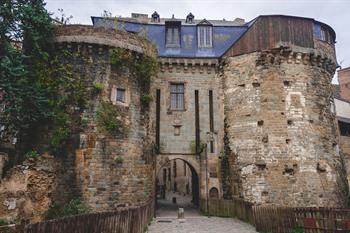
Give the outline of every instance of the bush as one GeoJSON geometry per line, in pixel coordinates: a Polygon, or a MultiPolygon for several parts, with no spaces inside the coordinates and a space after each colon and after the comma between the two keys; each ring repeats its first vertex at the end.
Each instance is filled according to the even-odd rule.
{"type": "Polygon", "coordinates": [[[140,99],[142,107],[148,107],[149,103],[153,100],[151,95],[149,94],[143,94],[140,99]]]}
{"type": "Polygon", "coordinates": [[[25,154],[25,159],[37,159],[40,155],[37,151],[33,150],[28,152],[25,154]]]}
{"type": "Polygon", "coordinates": [[[93,92],[94,94],[98,94],[102,92],[104,88],[104,85],[102,83],[94,82],[93,85],[93,92]]]}
{"type": "Polygon", "coordinates": [[[298,228],[294,228],[292,231],[292,233],[304,233],[304,229],[300,227],[296,227],[298,228]]]}
{"type": "Polygon", "coordinates": [[[114,161],[119,164],[122,164],[124,160],[123,157],[119,156],[115,156],[117,157],[114,157],[114,161]]]}
{"type": "Polygon", "coordinates": [[[79,198],[77,199],[73,199],[69,202],[65,204],[62,206],[55,204],[53,204],[47,212],[46,215],[46,219],[48,220],[60,218],[70,216],[76,215],[89,213],[91,211],[89,207],[87,207],[79,198]]]}
{"type": "Polygon", "coordinates": [[[100,130],[103,131],[107,132],[112,135],[120,134],[124,133],[124,129],[122,121],[117,118],[120,114],[112,103],[108,102],[102,102],[100,108],[96,114],[97,122],[97,124],[100,130]]]}
{"type": "Polygon", "coordinates": [[[10,225],[9,224],[5,219],[4,221],[4,219],[0,219],[0,226],[10,225]]]}

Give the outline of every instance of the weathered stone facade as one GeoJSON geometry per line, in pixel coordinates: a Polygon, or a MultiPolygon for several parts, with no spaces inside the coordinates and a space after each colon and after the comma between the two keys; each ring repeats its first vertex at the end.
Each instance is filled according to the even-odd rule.
{"type": "MultiPolygon", "coordinates": [[[[169,160],[176,159],[185,161],[191,166],[198,177],[199,181],[199,198],[206,198],[206,158],[204,152],[199,155],[195,152],[196,128],[195,105],[195,91],[198,91],[199,117],[199,135],[201,143],[208,146],[208,190],[214,187],[221,191],[220,185],[219,176],[210,176],[209,171],[211,168],[212,174],[219,173],[219,161],[218,156],[222,150],[223,128],[223,111],[221,82],[218,73],[218,60],[214,59],[160,59],[160,73],[153,83],[152,88],[154,95],[158,89],[161,93],[160,102],[160,150],[157,156],[157,164],[158,172],[169,160]],[[179,111],[170,109],[170,85],[174,83],[179,83],[184,84],[184,109],[179,111]],[[210,126],[209,91],[213,92],[213,126],[214,130],[213,134],[212,150],[210,150],[210,143],[207,142],[208,138],[207,134],[211,131],[210,126]],[[179,127],[179,132],[175,132],[177,127],[179,127]]],[[[153,113],[156,111],[156,103],[152,103],[153,113]]],[[[153,99],[157,99],[155,95],[153,99]]]]}
{"type": "Polygon", "coordinates": [[[67,187],[72,179],[77,189],[73,190],[76,196],[81,196],[85,202],[95,210],[99,211],[111,209],[120,206],[136,205],[145,202],[153,196],[154,186],[153,152],[151,147],[154,143],[153,129],[149,127],[148,109],[142,110],[140,99],[141,88],[136,76],[128,62],[121,60],[122,66],[114,66],[110,60],[110,49],[120,48],[134,52],[139,55],[154,56],[154,50],[146,41],[131,35],[113,30],[97,29],[85,26],[70,26],[58,31],[55,41],[58,49],[66,49],[74,54],[79,54],[80,58],[67,62],[71,64],[83,75],[90,94],[87,101],[88,108],[80,115],[86,125],[79,135],[79,145],[77,145],[75,154],[68,155],[64,162],[70,172],[66,174],[62,173],[61,186],[62,193],[72,191],[72,187],[67,187]],[[122,132],[112,134],[104,130],[98,125],[97,114],[103,110],[103,104],[107,110],[117,113],[114,117],[121,123],[122,132]],[[125,103],[119,103],[116,98],[116,91],[118,87],[125,91],[125,103]],[[103,88],[94,93],[94,86],[99,83],[103,88]]]}
{"type": "MultiPolygon", "coordinates": [[[[162,170],[175,161],[184,162],[191,173],[190,189],[194,199],[225,198],[239,197],[256,204],[272,204],[294,206],[342,206],[345,200],[343,191],[348,188],[344,178],[345,173],[339,146],[339,135],[334,112],[331,111],[333,102],[331,81],[336,65],[334,46],[335,34],[329,26],[311,19],[283,16],[263,16],[245,25],[226,26],[219,23],[213,26],[212,47],[201,47],[195,42],[196,26],[187,22],[181,43],[166,47],[164,38],[154,38],[155,34],[165,36],[166,23],[157,26],[157,22],[137,24],[137,20],[120,24],[109,23],[105,27],[113,27],[119,30],[77,25],[65,26],[58,29],[54,42],[57,50],[67,50],[75,56],[63,62],[73,65],[75,72],[84,77],[87,107],[79,115],[84,126],[71,137],[71,142],[61,155],[61,165],[55,181],[55,189],[50,195],[53,201],[63,203],[75,197],[81,197],[93,210],[100,211],[110,210],[119,206],[136,205],[155,197],[156,177],[162,180],[162,170]],[[132,33],[146,34],[157,43],[159,68],[158,77],[153,77],[147,90],[143,89],[133,67],[139,58],[144,56],[156,58],[156,52],[149,40],[139,37],[132,33]],[[104,120],[114,120],[116,125],[112,125],[113,133],[100,126],[99,114],[110,113],[104,120]],[[129,57],[119,56],[118,67],[111,62],[111,49],[120,49],[128,52],[129,57]],[[146,106],[141,101],[145,93],[150,94],[146,106]],[[172,108],[172,101],[181,106],[172,108]],[[280,25],[267,30],[272,25],[280,25]]],[[[101,26],[106,19],[93,19],[101,26]]],[[[181,29],[181,20],[175,24],[181,29]]]]}
{"type": "Polygon", "coordinates": [[[7,176],[1,181],[0,190],[0,218],[9,221],[9,222],[29,219],[33,222],[41,221],[45,216],[45,214],[52,202],[52,196],[56,190],[57,182],[57,171],[60,167],[60,164],[51,156],[45,155],[38,159],[31,159],[27,160],[21,165],[15,166],[7,176]]]}
{"type": "Polygon", "coordinates": [[[334,71],[333,57],[323,57],[300,52],[286,51],[282,49],[260,52],[227,58],[224,70],[225,112],[229,142],[232,174],[236,176],[233,183],[235,194],[255,203],[268,203],[295,206],[341,206],[343,198],[342,164],[339,152],[337,130],[334,113],[331,112],[332,95],[330,82],[334,71]]]}

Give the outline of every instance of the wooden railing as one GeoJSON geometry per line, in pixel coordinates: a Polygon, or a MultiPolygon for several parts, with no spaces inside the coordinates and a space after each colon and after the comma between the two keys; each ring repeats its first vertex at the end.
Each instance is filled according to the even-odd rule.
{"type": "Polygon", "coordinates": [[[200,207],[202,212],[213,216],[226,217],[235,217],[241,220],[249,223],[253,225],[254,225],[253,211],[252,207],[254,206],[250,203],[241,199],[235,198],[231,200],[219,199],[210,199],[208,203],[209,205],[209,212],[208,214],[207,208],[207,204],[206,199],[201,199],[200,202],[200,207]]]}
{"type": "Polygon", "coordinates": [[[124,208],[109,212],[96,213],[80,215],[42,222],[41,222],[27,226],[23,232],[26,233],[143,233],[154,216],[154,201],[150,201],[141,206],[124,208]]]}
{"type": "Polygon", "coordinates": [[[350,232],[350,209],[320,208],[295,208],[287,207],[265,206],[255,206],[253,209],[255,224],[257,231],[262,232],[285,233],[293,232],[296,228],[302,229],[306,233],[323,233],[350,232]]]}
{"type": "MultiPolygon", "coordinates": [[[[320,208],[303,208],[283,207],[268,205],[255,206],[251,203],[240,199],[227,200],[221,199],[209,199],[209,214],[213,216],[226,217],[235,217],[252,225],[255,226],[258,232],[287,233],[298,232],[297,229],[301,229],[305,233],[350,233],[350,209],[320,208]]],[[[201,212],[208,214],[206,199],[201,199],[200,202],[201,212]]]]}

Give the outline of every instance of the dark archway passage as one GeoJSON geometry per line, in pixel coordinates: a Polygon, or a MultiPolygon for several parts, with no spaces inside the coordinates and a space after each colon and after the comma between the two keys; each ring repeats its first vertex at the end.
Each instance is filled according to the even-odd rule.
{"type": "Polygon", "coordinates": [[[182,159],[173,159],[162,165],[158,172],[156,179],[156,213],[157,217],[176,217],[177,215],[178,208],[185,208],[185,216],[198,216],[199,212],[198,208],[199,202],[199,177],[196,171],[190,163],[182,159]]]}

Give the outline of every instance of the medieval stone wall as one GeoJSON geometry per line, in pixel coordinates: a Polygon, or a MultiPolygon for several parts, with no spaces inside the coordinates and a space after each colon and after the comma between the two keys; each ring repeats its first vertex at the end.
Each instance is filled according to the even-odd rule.
{"type": "Polygon", "coordinates": [[[234,194],[252,202],[260,204],[269,203],[292,206],[339,206],[343,204],[344,196],[342,192],[346,186],[342,178],[343,169],[339,152],[337,127],[334,114],[331,110],[332,95],[331,84],[334,68],[333,55],[329,58],[307,53],[288,51],[281,49],[277,49],[227,58],[223,71],[224,81],[224,99],[227,140],[231,173],[232,186],[234,194]]]}
{"type": "Polygon", "coordinates": [[[57,183],[57,171],[60,167],[60,165],[52,156],[44,155],[36,159],[27,159],[22,165],[18,165],[11,169],[1,181],[0,186],[0,219],[3,219],[9,222],[20,222],[20,220],[29,220],[32,222],[37,222],[43,220],[46,212],[52,203],[52,199],[51,198],[56,189],[57,183]]]}
{"type": "Polygon", "coordinates": [[[60,29],[55,40],[58,49],[67,49],[71,54],[79,55],[66,62],[74,66],[74,70],[84,77],[87,88],[87,108],[83,111],[81,118],[85,125],[80,133],[76,136],[77,146],[70,149],[72,153],[67,153],[64,159],[65,169],[62,170],[55,199],[60,200],[62,196],[70,197],[75,196],[82,197],[85,203],[97,211],[105,211],[120,206],[137,205],[150,199],[153,195],[154,185],[153,155],[152,146],[154,142],[152,130],[149,126],[148,110],[141,110],[140,96],[141,92],[140,83],[132,69],[131,64],[121,58],[121,66],[110,65],[110,49],[117,48],[133,51],[132,56],[144,54],[151,57],[155,54],[151,47],[143,46],[148,43],[142,39],[132,35],[110,29],[95,29],[91,27],[76,26],[60,29]],[[108,132],[98,125],[98,115],[104,107],[116,114],[109,117],[119,120],[121,130],[117,132],[108,132]],[[125,89],[125,103],[119,103],[116,99],[117,88],[125,89]],[[100,85],[101,90],[94,89],[96,84],[100,85]]]}

